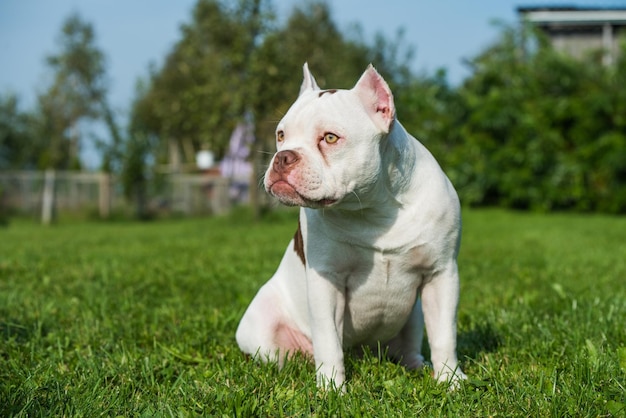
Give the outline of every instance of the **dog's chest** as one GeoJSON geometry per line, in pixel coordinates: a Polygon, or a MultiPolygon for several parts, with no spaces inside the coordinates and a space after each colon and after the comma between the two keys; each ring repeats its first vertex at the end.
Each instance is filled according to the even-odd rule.
{"type": "Polygon", "coordinates": [[[417,294],[426,274],[431,267],[429,257],[424,255],[424,248],[415,247],[404,252],[388,254],[379,250],[361,251],[360,257],[355,257],[359,264],[353,265],[346,275],[345,290],[344,345],[349,346],[387,340],[397,334],[406,322],[416,302],[417,294]]]}

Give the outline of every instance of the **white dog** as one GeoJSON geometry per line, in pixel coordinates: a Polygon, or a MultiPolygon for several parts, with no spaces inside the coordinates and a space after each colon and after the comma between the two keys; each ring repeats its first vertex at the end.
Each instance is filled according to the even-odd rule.
{"type": "Polygon", "coordinates": [[[456,351],[456,316],[459,288],[457,262],[461,225],[459,201],[455,190],[429,151],[406,131],[396,118],[393,97],[388,85],[370,64],[352,90],[320,90],[306,63],[300,95],[278,125],[276,133],[277,150],[265,176],[265,189],[284,204],[301,206],[298,229],[273,277],[260,289],[241,320],[236,335],[241,350],[264,360],[282,362],[285,356],[296,351],[311,355],[315,361],[318,385],[340,387],[345,379],[344,348],[356,346],[384,347],[389,355],[411,369],[423,366],[423,358],[420,353],[425,321],[431,352],[431,361],[436,379],[453,383],[466,377],[458,366],[456,351]]]}

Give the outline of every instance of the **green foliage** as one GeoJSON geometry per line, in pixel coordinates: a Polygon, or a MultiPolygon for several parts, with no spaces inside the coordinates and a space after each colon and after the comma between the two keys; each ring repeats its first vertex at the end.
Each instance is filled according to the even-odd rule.
{"type": "Polygon", "coordinates": [[[2,231],[0,276],[0,416],[151,416],[172,415],[237,416],[557,416],[622,416],[625,410],[626,362],[626,292],[622,284],[626,271],[625,219],[605,216],[523,214],[492,210],[464,211],[464,239],[459,260],[462,282],[459,318],[459,354],[469,380],[452,394],[425,373],[409,371],[375,355],[347,355],[348,385],[346,395],[316,390],[313,364],[299,357],[280,371],[273,365],[257,364],[241,354],[234,340],[234,332],[246,306],[263,282],[273,273],[295,228],[295,211],[282,212],[264,223],[252,223],[247,216],[148,223],[61,223],[50,229],[16,220],[2,231]]]}
{"type": "Polygon", "coordinates": [[[20,109],[18,98],[14,95],[7,95],[5,96],[0,96],[0,170],[13,169],[29,169],[36,168],[38,164],[40,154],[46,149],[46,145],[39,136],[35,132],[36,121],[34,115],[20,109]]]}
{"type": "Polygon", "coordinates": [[[577,60],[553,50],[540,36],[522,27],[521,31],[506,30],[500,42],[473,60],[474,72],[459,89],[457,98],[463,110],[453,125],[459,128],[460,142],[450,153],[442,155],[442,160],[466,204],[493,204],[516,208],[526,208],[543,210],[568,209],[622,213],[626,211],[624,170],[626,166],[626,126],[623,115],[626,105],[626,98],[620,86],[626,76],[625,70],[626,48],[617,67],[606,67],[593,60],[577,60]],[[536,46],[533,50],[527,46],[533,39],[536,46]]]}

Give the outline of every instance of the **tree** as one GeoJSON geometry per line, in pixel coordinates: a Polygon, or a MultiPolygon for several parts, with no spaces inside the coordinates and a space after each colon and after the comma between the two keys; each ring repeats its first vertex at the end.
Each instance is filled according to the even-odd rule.
{"type": "Polygon", "coordinates": [[[251,51],[254,47],[256,38],[263,30],[263,20],[268,13],[265,1],[253,0],[241,0],[234,7],[227,2],[214,0],[199,0],[194,9],[191,23],[182,26],[182,37],[167,57],[162,69],[151,74],[149,89],[134,102],[135,116],[143,119],[139,125],[149,134],[157,136],[163,145],[160,150],[169,150],[171,164],[178,165],[184,161],[192,162],[196,151],[201,148],[210,148],[219,156],[223,154],[230,134],[238,121],[243,115],[250,92],[247,88],[249,80],[248,69],[251,51]]]}
{"type": "Polygon", "coordinates": [[[106,95],[105,58],[101,50],[95,46],[95,35],[92,25],[86,22],[76,13],[65,19],[59,41],[60,47],[58,54],[49,56],[46,61],[53,73],[53,82],[47,91],[39,96],[38,101],[42,119],[40,135],[49,138],[49,147],[43,161],[44,167],[59,168],[76,168],[80,166],[79,154],[81,137],[80,126],[81,120],[96,119],[100,114],[106,95]]]}
{"type": "Polygon", "coordinates": [[[153,158],[158,155],[159,144],[158,137],[151,130],[153,123],[150,104],[144,99],[148,93],[145,83],[139,80],[136,89],[138,98],[133,105],[129,119],[130,121],[124,141],[119,143],[121,147],[112,149],[111,154],[117,154],[121,163],[120,177],[124,193],[127,200],[134,203],[135,209],[135,216],[139,219],[146,219],[150,216],[147,205],[148,183],[149,173],[148,159],[153,158]]]}
{"type": "Polygon", "coordinates": [[[199,0],[193,11],[191,22],[181,27],[181,39],[168,55],[162,68],[151,73],[147,87],[141,88],[132,108],[127,151],[123,172],[127,193],[136,197],[139,203],[144,195],[140,189],[145,186],[146,172],[145,162],[151,157],[157,165],[167,162],[169,171],[180,171],[185,163],[193,163],[198,149],[210,149],[220,157],[225,153],[231,132],[247,112],[251,113],[250,64],[254,50],[272,17],[271,7],[267,0],[240,0],[235,3],[216,0],[199,0]]]}

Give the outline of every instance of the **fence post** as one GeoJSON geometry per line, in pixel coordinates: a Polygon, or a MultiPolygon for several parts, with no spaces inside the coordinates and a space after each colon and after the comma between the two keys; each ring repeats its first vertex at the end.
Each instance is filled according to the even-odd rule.
{"type": "Polygon", "coordinates": [[[111,204],[111,177],[109,173],[101,172],[99,180],[99,214],[101,218],[105,219],[110,216],[111,204]]]}
{"type": "Polygon", "coordinates": [[[52,169],[47,169],[45,173],[43,194],[42,203],[42,222],[44,225],[48,225],[52,222],[54,213],[55,185],[55,171],[52,169]]]}

